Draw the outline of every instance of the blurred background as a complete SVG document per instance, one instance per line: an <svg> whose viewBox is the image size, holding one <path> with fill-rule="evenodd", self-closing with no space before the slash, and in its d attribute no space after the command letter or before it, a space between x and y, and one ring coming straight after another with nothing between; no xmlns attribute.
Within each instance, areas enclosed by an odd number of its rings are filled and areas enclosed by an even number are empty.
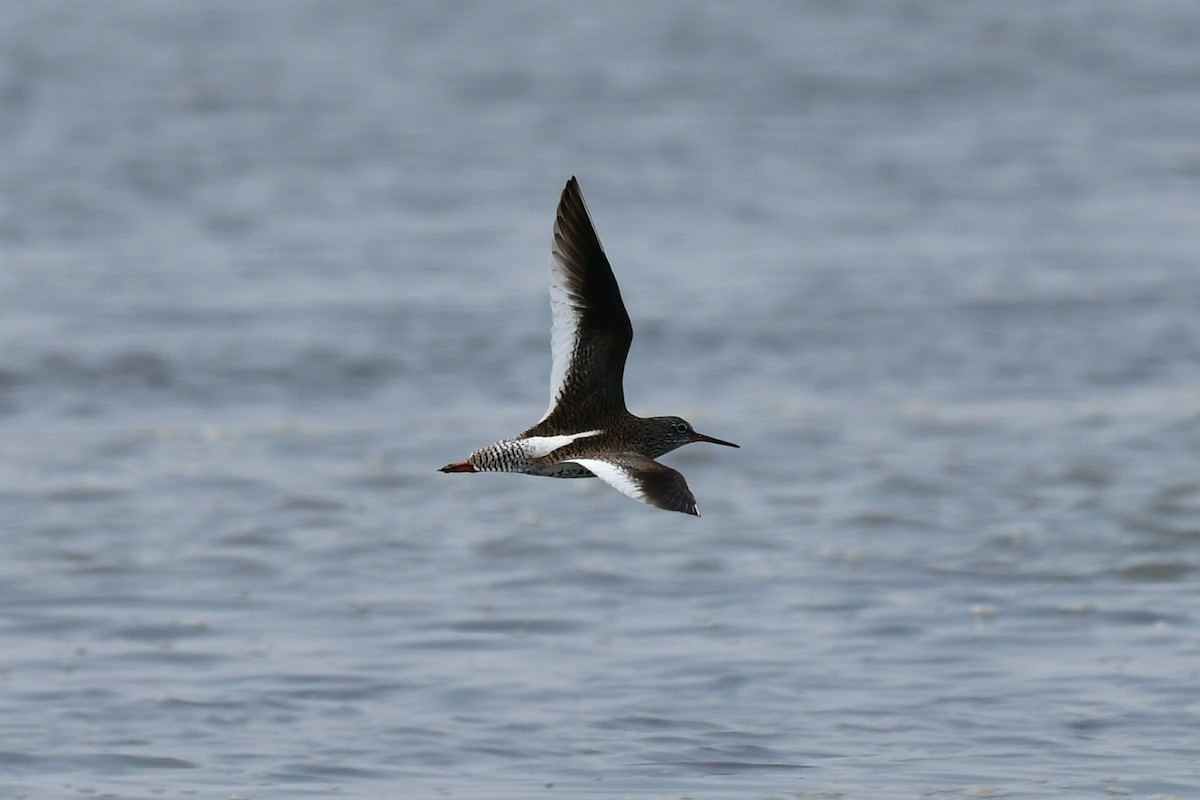
<svg viewBox="0 0 1200 800"><path fill-rule="evenodd" d="M46 2L0 5L0 795L7 797L936 797L1198 797L1200 494L1200 8L1191 2L594 2ZM532 424L546 409L550 359L547 266L554 206L567 177L578 175L636 328L625 384L632 412L677 414L743 449L689 447L663 459L685 473L705 515L699 520L638 505L598 482L436 474L437 467Z"/></svg>

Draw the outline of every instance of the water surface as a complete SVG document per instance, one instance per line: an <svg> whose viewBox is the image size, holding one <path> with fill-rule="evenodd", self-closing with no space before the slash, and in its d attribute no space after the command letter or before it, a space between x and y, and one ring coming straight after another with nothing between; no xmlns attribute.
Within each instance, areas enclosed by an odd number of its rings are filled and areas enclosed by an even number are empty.
<svg viewBox="0 0 1200 800"><path fill-rule="evenodd" d="M0 795L7 797L539 797L1200 797L1198 575L1200 568L1200 191L1200 14L1191 3L660 4L127 2L7 4L0 16ZM545 410L549 363L546 269L554 204L567 176L578 174L636 325L626 390L635 413L676 413L742 449L687 447L664 460L685 472L705 514L698 520L637 505L598 482L436 474L436 468L530 424Z"/></svg>

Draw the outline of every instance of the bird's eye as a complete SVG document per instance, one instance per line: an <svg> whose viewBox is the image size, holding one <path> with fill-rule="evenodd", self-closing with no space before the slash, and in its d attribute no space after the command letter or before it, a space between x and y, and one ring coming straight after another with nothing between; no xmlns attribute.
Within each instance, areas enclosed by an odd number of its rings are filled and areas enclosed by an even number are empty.
<svg viewBox="0 0 1200 800"><path fill-rule="evenodd" d="M685 422L680 422L675 424L675 430L679 433L687 433L691 427Z"/></svg>

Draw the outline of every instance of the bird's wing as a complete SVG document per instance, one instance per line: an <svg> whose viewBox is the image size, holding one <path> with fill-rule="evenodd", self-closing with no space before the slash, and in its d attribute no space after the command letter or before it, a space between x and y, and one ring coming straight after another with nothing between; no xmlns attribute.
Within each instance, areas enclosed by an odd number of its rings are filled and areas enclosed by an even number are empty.
<svg viewBox="0 0 1200 800"><path fill-rule="evenodd" d="M607 483L628 496L659 508L699 516L697 504L682 474L647 457L632 453L624 453L604 458L575 458L570 460L584 467Z"/></svg>
<svg viewBox="0 0 1200 800"><path fill-rule="evenodd" d="M626 412L623 391L624 366L632 338L632 327L613 272L592 224L577 181L573 176L563 190L556 214L550 273L550 290L552 314L550 403L545 415L527 434L550 435L600 427Z"/></svg>

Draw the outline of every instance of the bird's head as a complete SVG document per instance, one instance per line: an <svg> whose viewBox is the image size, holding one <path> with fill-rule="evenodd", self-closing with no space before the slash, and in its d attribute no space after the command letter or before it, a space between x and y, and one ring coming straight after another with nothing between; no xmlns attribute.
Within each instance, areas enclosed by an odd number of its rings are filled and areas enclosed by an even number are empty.
<svg viewBox="0 0 1200 800"><path fill-rule="evenodd" d="M652 424L653 439L658 451L651 457L656 457L690 443L697 442L706 442L729 447L739 447L739 445L699 433L684 419L674 416L651 417L647 421Z"/></svg>

